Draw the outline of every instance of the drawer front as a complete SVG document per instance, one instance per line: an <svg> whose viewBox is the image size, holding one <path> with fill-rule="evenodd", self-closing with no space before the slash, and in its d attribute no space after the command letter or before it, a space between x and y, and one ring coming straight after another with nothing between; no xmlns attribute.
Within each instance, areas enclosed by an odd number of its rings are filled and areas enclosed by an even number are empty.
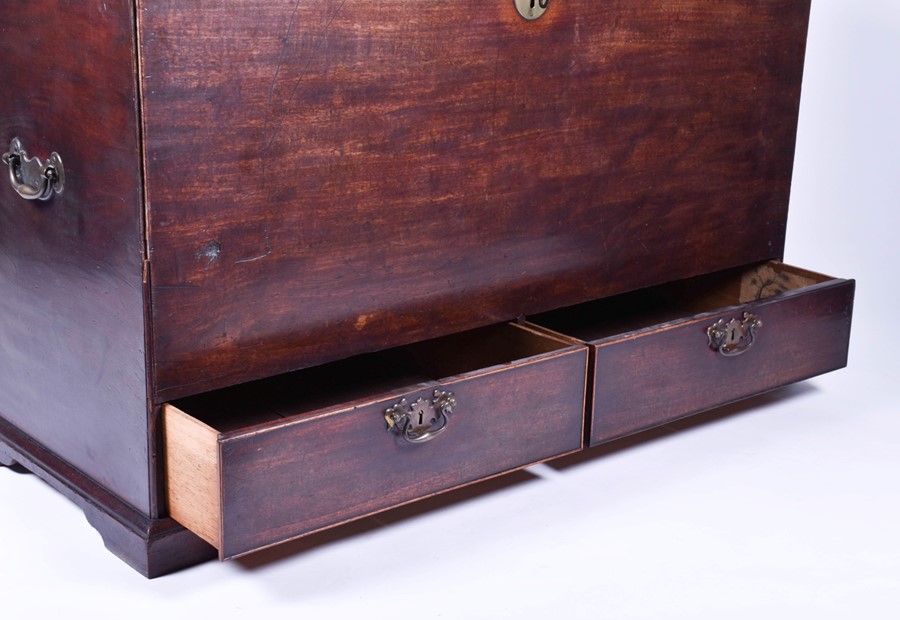
<svg viewBox="0 0 900 620"><path fill-rule="evenodd" d="M413 388L304 416L221 433L168 404L165 413L170 508L173 517L219 548L221 558L231 558L302 535L581 448L583 443L584 409L588 348L563 344L560 351L439 381L418 384ZM388 431L384 413L396 403L433 400L436 390L452 392L456 400L444 431L427 442L413 444Z"/></svg>
<svg viewBox="0 0 900 620"><path fill-rule="evenodd" d="M578 389L578 379L583 376L587 352L580 352L510 372L502 372L441 386L454 392L458 402L446 433L426 444L411 446L386 433L383 412L395 399L301 424L229 439L221 443L223 519L222 523L223 557L233 556L305 533L581 448L583 429L583 390ZM408 395L409 400L430 396L430 390Z"/></svg>
<svg viewBox="0 0 900 620"><path fill-rule="evenodd" d="M233 2L141 1L141 58L156 399L160 402L310 366L778 255L783 244L809 2L805 0L704 0L554 1L540 20L523 20L511 0L329 0Z"/></svg>
<svg viewBox="0 0 900 620"><path fill-rule="evenodd" d="M596 444L672 421L704 410L842 367L846 366L854 289L854 281L835 280L757 302L731 308L687 321L610 339L595 346L595 377L590 444ZM737 355L726 356L710 347L708 328L721 319L727 322L743 316L748 311L761 321L749 348Z"/></svg>

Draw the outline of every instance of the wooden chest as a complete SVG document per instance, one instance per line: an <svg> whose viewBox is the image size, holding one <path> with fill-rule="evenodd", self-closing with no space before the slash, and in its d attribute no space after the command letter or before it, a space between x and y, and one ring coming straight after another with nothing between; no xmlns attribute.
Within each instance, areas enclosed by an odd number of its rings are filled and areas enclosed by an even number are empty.
<svg viewBox="0 0 900 620"><path fill-rule="evenodd" d="M631 0L622 3L587 0L257 0L8 0L0 11L1 74L0 135L9 180L0 186L0 462L34 471L83 507L111 550L150 577L218 555L228 558L644 429L845 365L854 284L781 264L809 6L807 0Z"/></svg>

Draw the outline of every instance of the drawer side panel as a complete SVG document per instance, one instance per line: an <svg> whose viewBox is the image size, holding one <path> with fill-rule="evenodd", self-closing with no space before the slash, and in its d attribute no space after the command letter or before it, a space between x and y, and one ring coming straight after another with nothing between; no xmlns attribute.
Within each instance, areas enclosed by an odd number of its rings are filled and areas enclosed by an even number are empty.
<svg viewBox="0 0 900 620"><path fill-rule="evenodd" d="M165 450L165 468L167 480L167 504L170 516L212 545L218 547L220 535L220 501L218 432L173 406L167 404L163 409L163 430Z"/></svg>
<svg viewBox="0 0 900 620"><path fill-rule="evenodd" d="M0 416L146 515L155 515L156 507L150 484L143 284L142 189L138 135L133 2L129 0L3 0L0 11L0 151L5 153L13 137L20 138L30 156L46 160L54 150L61 156L65 174L64 191L45 202L23 200L10 185L5 164L0 171Z"/></svg>

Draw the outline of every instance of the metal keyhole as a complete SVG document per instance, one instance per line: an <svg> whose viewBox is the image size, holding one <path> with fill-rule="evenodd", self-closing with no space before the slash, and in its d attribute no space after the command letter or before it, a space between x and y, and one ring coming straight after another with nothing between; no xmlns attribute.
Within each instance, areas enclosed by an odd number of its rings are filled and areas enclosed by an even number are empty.
<svg viewBox="0 0 900 620"><path fill-rule="evenodd" d="M737 325L733 325L729 327L726 342L726 344L730 345L734 345L740 341L740 332Z"/></svg>

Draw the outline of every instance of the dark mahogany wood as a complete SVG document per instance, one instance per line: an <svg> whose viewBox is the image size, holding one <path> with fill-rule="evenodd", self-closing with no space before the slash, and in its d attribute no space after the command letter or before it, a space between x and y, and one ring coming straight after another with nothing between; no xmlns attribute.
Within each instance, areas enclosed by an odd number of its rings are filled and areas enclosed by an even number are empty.
<svg viewBox="0 0 900 620"><path fill-rule="evenodd" d="M568 0L554 2L544 18L530 24L519 17L511 0L256 0L4 0L0 13L0 151L18 136L32 156L62 155L66 190L45 203L26 202L0 174L0 465L32 471L79 505L110 548L145 575L158 575L211 557L211 547L167 517L161 410L167 401L227 412L208 435L222 460L224 557L231 557L582 447L587 348L567 341L544 349L525 339L501 346L476 328L600 298L657 285L782 256L809 5L809 0ZM719 316L676 305L647 313L628 301L594 340L594 443L841 366L845 363L854 283L830 281L750 304L766 321L762 336L750 355L724 360L705 348L705 328ZM424 446L401 445L384 431L383 410L403 395L418 397L441 385L456 390L459 404L447 434ZM319 383L297 396L294 369L317 379L332 361L347 369L367 355L382 365L360 382L345 371L339 396ZM426 340L455 333L461 354L435 355ZM265 407L248 381L268 378ZM474 362L465 355L480 343L485 351Z"/></svg>
<svg viewBox="0 0 900 620"><path fill-rule="evenodd" d="M557 350L528 359L399 390L359 403L343 403L331 409L292 417L264 426L250 426L220 435L222 515L220 556L229 558L523 466L582 448L587 348L555 344ZM386 432L384 410L405 397L410 403L420 397L429 399L435 389L452 390L458 401L445 432L428 443L414 446ZM205 403L200 396L184 411L214 414L219 405ZM293 400L303 399L307 380L301 373L296 380ZM279 415L289 415L292 405L286 402L277 407ZM344 376L333 381L352 385L356 378ZM258 402L272 401L267 394L259 393ZM208 422L217 428L226 421L212 419ZM317 372L309 379L322 382Z"/></svg>
<svg viewBox="0 0 900 620"><path fill-rule="evenodd" d="M214 558L216 550L171 519L151 519L123 501L20 431L0 420L0 464L20 466L35 474L82 509L88 521L100 534L106 547L121 559L148 578L159 576ZM13 506L6 500L3 505L5 509Z"/></svg>
<svg viewBox="0 0 900 620"><path fill-rule="evenodd" d="M150 485L144 319L141 178L138 138L132 1L128 0L3 0L0 18L0 148L4 153L13 137L20 137L30 154L45 159L53 150L61 154L66 174L65 191L48 202L29 202L16 195L7 179L6 165L0 173L0 416L144 513L151 514L155 507Z"/></svg>
<svg viewBox="0 0 900 620"><path fill-rule="evenodd" d="M530 24L519 17L511 1L358 0L145 2L139 14L150 252L156 400L163 400L718 269L782 255L809 4L807 0L656 0L555 2L543 18Z"/></svg>
<svg viewBox="0 0 900 620"><path fill-rule="evenodd" d="M749 396L846 366L855 286L853 280L827 279L823 282L750 303L695 314L684 312L693 305L689 297L680 296L683 287L668 287L662 295L647 293L576 309L567 316L562 311L535 321L592 342L593 392L589 445L594 445L640 431ZM725 357L708 347L707 328L719 320L740 317L745 310L758 316L763 323L751 349L736 357ZM620 316L607 315L627 308L631 309Z"/></svg>

